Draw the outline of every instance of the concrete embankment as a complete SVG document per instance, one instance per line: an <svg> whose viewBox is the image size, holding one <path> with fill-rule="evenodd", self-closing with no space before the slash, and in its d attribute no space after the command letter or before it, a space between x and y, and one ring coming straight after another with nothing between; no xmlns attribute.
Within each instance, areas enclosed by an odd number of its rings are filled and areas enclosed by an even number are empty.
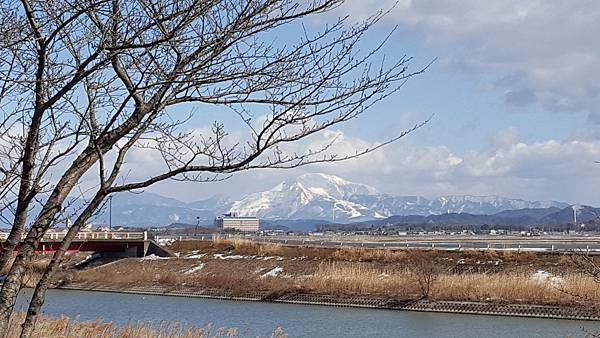
<svg viewBox="0 0 600 338"><path fill-rule="evenodd" d="M59 289L72 290L108 292L200 298L205 298L250 301L263 301L277 303L353 307L392 310L454 313L488 315L560 319L600 321L600 308L580 306L560 306L471 302L449 301L412 300L385 298L380 297L344 296L309 294L287 294L279 295L267 292L252 292L242 295L230 293L226 290L212 289L177 288L159 287L135 287L121 288L113 286L101 285L68 284L60 286Z"/></svg>

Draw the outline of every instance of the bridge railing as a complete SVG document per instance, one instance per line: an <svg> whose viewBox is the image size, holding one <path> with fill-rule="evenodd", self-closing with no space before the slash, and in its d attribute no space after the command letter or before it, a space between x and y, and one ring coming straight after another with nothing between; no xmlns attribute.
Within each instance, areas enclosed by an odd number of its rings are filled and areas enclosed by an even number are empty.
<svg viewBox="0 0 600 338"><path fill-rule="evenodd" d="M82 232L78 233L74 240L148 240L147 231L137 232L125 232L93 231L91 232ZM65 236L67 232L52 232L44 234L42 241L57 241L62 240ZM5 241L8 237L9 233L0 233L0 240Z"/></svg>

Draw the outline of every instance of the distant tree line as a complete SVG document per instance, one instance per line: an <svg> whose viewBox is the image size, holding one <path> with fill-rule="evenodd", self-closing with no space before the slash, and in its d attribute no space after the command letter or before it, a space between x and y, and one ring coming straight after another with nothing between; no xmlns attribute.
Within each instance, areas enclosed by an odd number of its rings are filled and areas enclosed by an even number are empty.
<svg viewBox="0 0 600 338"><path fill-rule="evenodd" d="M453 232L470 231L477 233L486 233L492 230L501 230L513 232L527 231L540 232L566 232L570 231L589 232L600 232L600 221L592 220L581 226L581 224L576 225L572 223L540 225L536 226L505 224L434 224L430 223L410 224L401 223L380 225L382 224L357 223L355 224L321 224L316 226L316 230L320 232L325 232L329 231L338 232L365 232L388 233L408 232L408 233L439 231Z"/></svg>

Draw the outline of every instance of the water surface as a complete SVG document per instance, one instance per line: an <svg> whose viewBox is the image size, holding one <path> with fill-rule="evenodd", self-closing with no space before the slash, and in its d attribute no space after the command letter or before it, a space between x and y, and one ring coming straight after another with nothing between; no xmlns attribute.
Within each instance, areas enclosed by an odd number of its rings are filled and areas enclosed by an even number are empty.
<svg viewBox="0 0 600 338"><path fill-rule="evenodd" d="M271 303L221 300L164 296L158 296L64 290L49 290L43 313L55 315L64 315L77 320L94 320L100 317L105 320L123 324L132 321L152 322L158 325L162 321L178 321L186 325L204 326L211 324L216 327L236 327L241 337L269 337L277 327L282 327L291 337L473 337L584 337L584 330L600 330L600 322L539 319L416 312ZM17 308L23 309L31 290L25 290L20 296Z"/></svg>

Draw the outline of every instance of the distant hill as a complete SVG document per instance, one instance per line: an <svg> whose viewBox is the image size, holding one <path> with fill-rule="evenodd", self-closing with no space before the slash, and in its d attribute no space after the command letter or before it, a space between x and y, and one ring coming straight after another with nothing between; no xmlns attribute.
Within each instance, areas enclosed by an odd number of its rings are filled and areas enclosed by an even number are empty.
<svg viewBox="0 0 600 338"><path fill-rule="evenodd" d="M319 220L261 220L261 228L266 229L275 230L279 230L308 231L313 231L316 227L320 225L328 224L331 222Z"/></svg>
<svg viewBox="0 0 600 338"><path fill-rule="evenodd" d="M574 207L577 211L577 217L578 223L583 223L592 221L600 219L600 208L597 208L589 206L574 205L563 209L554 213L546 215L539 220L540 223L555 224L559 224L572 223L574 220Z"/></svg>
<svg viewBox="0 0 600 338"><path fill-rule="evenodd" d="M181 223L195 225L199 222L202 226L212 226L215 216L228 212L232 201L223 196L215 196L205 200L188 203L149 192L144 192L139 194L129 193L123 193L115 194L112 201L112 218L113 224L124 225L130 225L150 227L155 226L165 226L174 223ZM92 222L108 223L109 210L106 204L101 211L96 217L92 219Z"/></svg>
<svg viewBox="0 0 600 338"><path fill-rule="evenodd" d="M542 208L529 208L513 210L507 210L491 215L475 215L467 213L450 213L438 215L422 216L418 215L400 216L394 216L384 219L362 222L357 222L342 224L332 224L319 226L321 230L336 229L336 230L370 228L380 226L403 225L427 225L450 226L455 225L474 226L491 225L489 226L508 225L527 227L562 225L572 224L574 221L574 213L573 208L577 209L577 225L590 222L593 224L600 223L600 208L596 208L587 206L569 206L561 209L556 207Z"/></svg>

